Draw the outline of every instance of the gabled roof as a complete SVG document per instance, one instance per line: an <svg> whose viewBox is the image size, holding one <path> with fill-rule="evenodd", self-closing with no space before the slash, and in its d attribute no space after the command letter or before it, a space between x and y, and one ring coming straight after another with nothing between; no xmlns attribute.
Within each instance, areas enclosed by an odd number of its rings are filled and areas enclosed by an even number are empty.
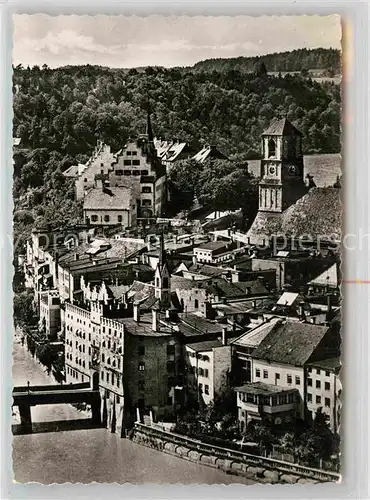
<svg viewBox="0 0 370 500"><path fill-rule="evenodd" d="M294 302L298 299L299 295L298 293L288 292L284 292L280 297L277 302L277 305L290 306L292 306Z"/></svg>
<svg viewBox="0 0 370 500"><path fill-rule="evenodd" d="M335 263L318 276L310 281L308 285L328 286L336 288L338 287L340 283L338 269L338 265L339 264Z"/></svg>
<svg viewBox="0 0 370 500"><path fill-rule="evenodd" d="M272 330L278 324L282 323L282 319L274 317L269 320L263 323L252 330L245 333L236 339L234 339L231 343L237 346L252 347L257 347L262 341Z"/></svg>
<svg viewBox="0 0 370 500"><path fill-rule="evenodd" d="M253 359L258 359L285 364L297 366L302 366L307 363L326 334L330 329L326 326L317 325L308 323L302 323L295 321L289 321L273 328L256 349L252 353Z"/></svg>
<svg viewBox="0 0 370 500"><path fill-rule="evenodd" d="M269 126L261 135L275 135L279 136L296 135L303 135L286 117L281 119L275 119L271 122Z"/></svg>
<svg viewBox="0 0 370 500"><path fill-rule="evenodd" d="M227 159L225 155L224 155L214 146L204 146L201 150L192 157L192 159L201 163L202 163L208 159Z"/></svg>
<svg viewBox="0 0 370 500"><path fill-rule="evenodd" d="M105 189L97 188L93 188L89 191L87 193L84 199L84 204L83 206L84 210L108 209L113 210L131 210L131 189L126 187L111 187Z"/></svg>

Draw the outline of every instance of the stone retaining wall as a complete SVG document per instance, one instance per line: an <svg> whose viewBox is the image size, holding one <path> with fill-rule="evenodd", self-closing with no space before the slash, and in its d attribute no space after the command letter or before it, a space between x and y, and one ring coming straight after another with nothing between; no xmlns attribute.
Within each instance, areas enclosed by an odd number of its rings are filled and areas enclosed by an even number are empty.
<svg viewBox="0 0 370 500"><path fill-rule="evenodd" d="M230 452L230 457L221 456L229 451L221 449L220 453L213 447L209 447L212 451L206 450L207 445L198 446L196 442L185 437L161 431L144 426L135 424L132 440L138 444L149 447L186 460L222 470L229 474L237 475L251 479L261 483L285 483L289 484L302 483L308 483L313 484L321 482L334 481L336 475L330 475L330 472L325 480L326 473L321 474L313 469L304 468L308 473L289 472L278 470L278 467L274 467L273 461L267 461L262 457L256 457L256 461L261 458L259 465L248 463L248 460L243 457L235 457L231 449ZM290 464L292 468L297 468L294 464ZM180 440L185 442L179 444Z"/></svg>

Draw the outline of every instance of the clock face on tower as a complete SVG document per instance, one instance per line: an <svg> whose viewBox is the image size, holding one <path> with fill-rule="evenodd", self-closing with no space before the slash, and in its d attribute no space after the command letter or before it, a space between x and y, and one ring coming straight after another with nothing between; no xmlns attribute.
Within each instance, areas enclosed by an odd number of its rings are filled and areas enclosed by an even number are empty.
<svg viewBox="0 0 370 500"><path fill-rule="evenodd" d="M291 165L290 167L289 165L289 172L293 175L297 173L297 169L295 165Z"/></svg>
<svg viewBox="0 0 370 500"><path fill-rule="evenodd" d="M272 165L273 166L269 166L269 174L272 175L276 175L276 167Z"/></svg>

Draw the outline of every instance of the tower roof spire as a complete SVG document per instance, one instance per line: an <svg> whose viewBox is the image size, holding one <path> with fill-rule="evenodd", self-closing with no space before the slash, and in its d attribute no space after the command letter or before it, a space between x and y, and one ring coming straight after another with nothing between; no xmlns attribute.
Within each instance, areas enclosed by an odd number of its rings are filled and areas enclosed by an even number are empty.
<svg viewBox="0 0 370 500"><path fill-rule="evenodd" d="M159 263L161 270L165 262L165 257L164 238L164 234L162 229L162 232L160 236L160 244Z"/></svg>

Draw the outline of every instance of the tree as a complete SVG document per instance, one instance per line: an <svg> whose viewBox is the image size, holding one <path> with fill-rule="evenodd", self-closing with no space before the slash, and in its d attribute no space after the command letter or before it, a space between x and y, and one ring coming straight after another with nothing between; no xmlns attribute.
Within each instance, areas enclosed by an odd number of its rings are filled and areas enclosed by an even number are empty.
<svg viewBox="0 0 370 500"><path fill-rule="evenodd" d="M14 294L13 303L14 321L16 325L30 325L34 324L34 314L33 299L33 295L31 291L27 290Z"/></svg>
<svg viewBox="0 0 370 500"><path fill-rule="evenodd" d="M268 452L272 448L272 444L276 439L269 426L262 422L251 421L248 425L246 429L245 434L249 439L257 443L260 447Z"/></svg>
<svg viewBox="0 0 370 500"><path fill-rule="evenodd" d="M265 63L262 61L256 64L255 72L256 76L261 77L266 77L267 75L267 69Z"/></svg>

